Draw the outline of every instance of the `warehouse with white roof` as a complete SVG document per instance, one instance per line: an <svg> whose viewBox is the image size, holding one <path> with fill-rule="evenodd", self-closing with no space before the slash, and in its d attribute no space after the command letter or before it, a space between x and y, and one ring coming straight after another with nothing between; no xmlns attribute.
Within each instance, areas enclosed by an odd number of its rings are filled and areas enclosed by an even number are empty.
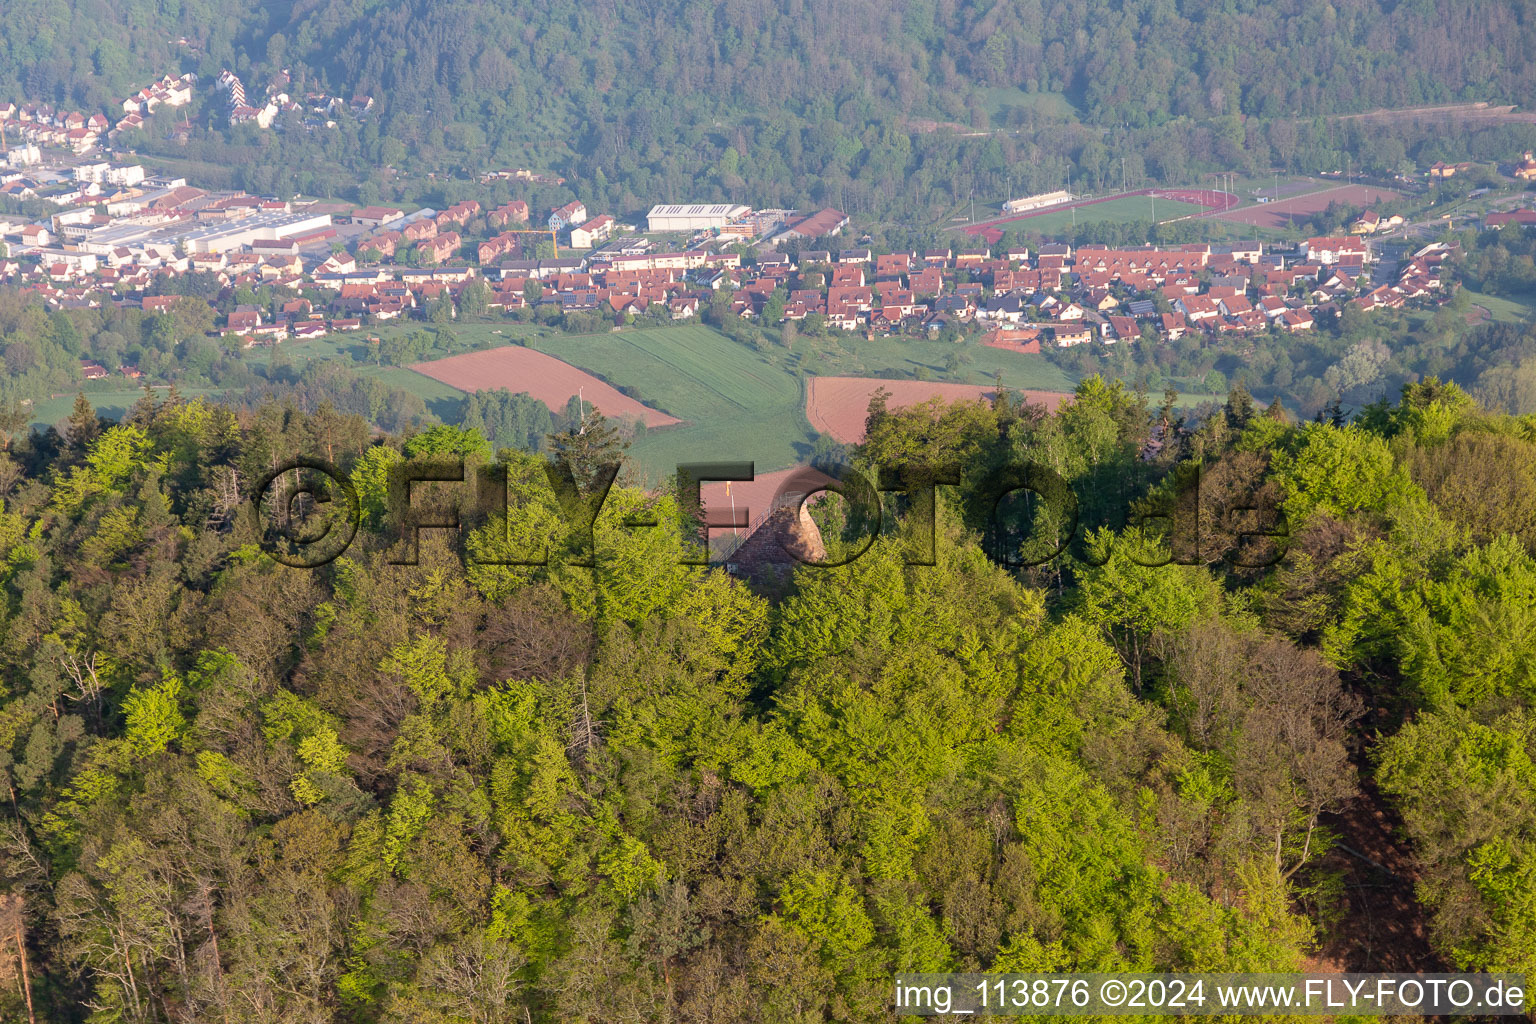
<svg viewBox="0 0 1536 1024"><path fill-rule="evenodd" d="M648 230L652 232L670 232L693 231L721 228L751 212L750 207L734 204L688 204L684 205L654 205L647 216Z"/></svg>

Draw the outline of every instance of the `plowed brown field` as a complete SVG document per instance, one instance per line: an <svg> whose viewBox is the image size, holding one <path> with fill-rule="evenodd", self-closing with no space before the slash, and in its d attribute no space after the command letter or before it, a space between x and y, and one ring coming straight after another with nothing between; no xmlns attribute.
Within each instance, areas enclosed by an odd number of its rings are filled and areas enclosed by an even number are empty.
<svg viewBox="0 0 1536 1024"><path fill-rule="evenodd" d="M996 392L995 385L973 385L950 382L931 382L860 377L813 377L808 380L806 415L813 427L843 443L857 443L863 439L869 400L878 389L883 388L892 394L886 405L892 409L918 404L937 396L946 402L991 398ZM1066 393L1039 391L1016 391L1027 403L1043 405L1051 412L1072 395Z"/></svg>
<svg viewBox="0 0 1536 1024"><path fill-rule="evenodd" d="M596 377L554 357L524 346L506 346L413 365L411 369L465 392L505 388L516 393L525 393L543 402L553 411L560 412L579 389L585 402L595 405L606 417L640 420L649 428L673 425L681 421L630 398Z"/></svg>

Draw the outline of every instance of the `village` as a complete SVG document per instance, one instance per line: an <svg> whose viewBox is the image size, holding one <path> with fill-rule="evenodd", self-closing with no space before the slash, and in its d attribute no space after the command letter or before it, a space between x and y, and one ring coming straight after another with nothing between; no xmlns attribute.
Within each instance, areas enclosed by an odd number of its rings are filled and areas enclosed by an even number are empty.
<svg viewBox="0 0 1536 1024"><path fill-rule="evenodd" d="M199 81L196 73L166 74L114 102L106 113L60 110L47 103L0 102L0 163L11 168L35 166L42 162L42 150L50 147L83 158L129 142L157 112L169 112L174 119L192 103ZM313 91L294 92L289 71L282 68L267 79L263 91L249 93L240 77L225 68L212 83L223 109L223 117L230 126L253 125L262 130L270 129L280 114L295 114L304 130L335 127L337 115L364 118L374 107L373 97L361 94L346 98ZM191 130L184 112L183 121L172 129L183 142Z"/></svg>
<svg viewBox="0 0 1536 1024"><path fill-rule="evenodd" d="M893 253L848 246L850 218L839 210L755 210L739 204L658 204L636 225L571 201L542 214L516 199L489 210L470 198L437 209L282 199L198 188L179 177L150 175L141 166L82 156L44 167L34 158L38 143L29 139L5 152L0 197L46 201L58 210L47 217L0 217L9 255L0 262L0 282L37 293L53 308L116 306L163 313L181 299L174 277L205 273L216 283L217 332L248 347L308 339L426 314L429 304L442 305L455 317L463 290L479 280L488 314L529 311L543 319L580 313L622 324L639 316L683 322L711 311L762 324L892 335L983 334L986 345L1022 352L1080 345L1175 341L1187 335L1311 330L1350 309L1434 305L1451 296L1441 269L1456 249L1433 241L1381 259L1371 234L1398 221L1364 210L1346 235L1281 242L1195 243L1162 248L1016 244L961 234L955 247ZM10 111L51 146L78 129L50 123L36 110ZM138 99L144 106L180 103L179 79L159 82ZM282 297L265 306L221 302L244 286ZM1489 216L1489 227L1529 223L1536 213L1519 210ZM533 183L554 180L525 169L485 177ZM136 370L92 365L83 370L90 377Z"/></svg>

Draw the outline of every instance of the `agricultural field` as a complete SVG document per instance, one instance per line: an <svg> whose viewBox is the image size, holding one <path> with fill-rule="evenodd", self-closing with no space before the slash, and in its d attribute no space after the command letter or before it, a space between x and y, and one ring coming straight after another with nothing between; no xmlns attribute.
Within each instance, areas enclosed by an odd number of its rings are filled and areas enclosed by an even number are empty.
<svg viewBox="0 0 1536 1024"><path fill-rule="evenodd" d="M1042 356L1000 351L972 343L961 344L900 337L872 339L838 332L820 339L801 335L788 350L776 345L758 351L703 325L634 329L588 335L566 335L524 324L456 324L448 329L479 342L504 340L515 331L530 348L497 348L494 352L538 351L590 374L635 400L682 421L642 432L629 452L641 474L653 482L673 473L678 462L720 460L753 461L761 473L805 461L817 432L806 419L801 378L896 374L991 388L999 378L1010 389L1071 392L1075 381ZM448 385L474 386L475 378L438 381L408 369L358 366L358 372L377 374L393 385L417 391L423 385L448 391L447 397L422 394L440 417L454 414L450 403L463 394ZM867 398L854 410L861 423Z"/></svg>
<svg viewBox="0 0 1536 1024"><path fill-rule="evenodd" d="M629 453L643 478L654 483L673 473L679 461L752 461L762 473L804 462L818 433L806 418L802 379L817 377L871 377L893 374L991 390L997 381L1020 391L1071 392L1075 380L1041 356L996 350L971 342L961 344L903 337L869 339L859 334L835 332L823 337L799 336L788 349L775 344L758 351L701 324L569 336L534 325L499 322L449 325L446 329L468 340L497 347L404 368L353 362L354 370L421 396L435 415L452 421L467 389L503 386L530 393L559 410L577 385L602 408L602 389L613 388L620 401L641 403L680 422L641 431ZM285 354L298 365L302 346L310 358L369 358L365 340L306 342ZM529 368L517 371L492 365L542 356L551 359L545 368L564 383L546 395L530 383ZM596 377L590 385L563 380L577 370ZM852 414L862 422L867 395ZM506 345L514 336L528 347ZM391 325L379 333L408 329ZM507 380L495 379L505 369Z"/></svg>
<svg viewBox="0 0 1536 1024"><path fill-rule="evenodd" d="M867 339L861 334L836 332L826 339L799 338L795 343L795 366L808 376L878 376L893 372L905 376L920 376L978 384L993 384L1001 375L1002 383L1010 388L1052 391L1071 391L1076 382L1042 355L1004 351L973 342L958 344L942 341L901 337Z"/></svg>
<svg viewBox="0 0 1536 1024"><path fill-rule="evenodd" d="M144 390L140 388L121 388L112 390L85 390L86 397L100 415L119 420L125 417L130 409L144 397ZM69 391L38 401L34 404L31 425L43 428L57 424L68 418L73 408L77 392ZM180 394L187 398L222 394L222 389L204 388L180 388ZM155 394L162 396L169 390L164 387L158 387Z"/></svg>
<svg viewBox="0 0 1536 1024"><path fill-rule="evenodd" d="M922 403L936 397L948 402L966 400L991 399L997 391L996 386L854 377L809 378L807 383L806 414L812 426L844 443L858 443L864 439L866 413L871 397L881 389L889 392L888 407L894 409ZM1042 405L1052 412L1072 395L1060 392L1024 391L1017 396L1030 404Z"/></svg>
<svg viewBox="0 0 1536 1024"><path fill-rule="evenodd" d="M837 332L821 337L800 336L789 349L774 344L759 351L699 324L569 336L533 325L502 322L451 325L446 329L494 347L407 367L376 365L364 332L247 351L250 362L267 365L275 357L298 369L314 359L348 363L352 371L422 397L432 415L453 423L467 391L502 386L532 394L558 411L577 390L618 419L644 417L649 426L638 434L630 453L643 479L654 483L673 473L679 461L752 461L763 474L806 461L818 431L806 417L805 379L880 377L894 391L914 386L932 395L932 380L967 393L993 390L997 381L1018 391L1071 392L1075 380L1039 355L996 350L973 342L959 344L907 337L873 338ZM142 397L142 389L121 387L86 393L103 415L120 418ZM33 422L44 427L65 419L73 405L74 391L38 402ZM869 394L863 393L848 411L835 411L827 397L821 402L822 417L863 419ZM221 395L220 389L183 389L185 395ZM388 325L378 333L421 328L417 325ZM515 337L529 347L506 344Z"/></svg>
<svg viewBox="0 0 1536 1024"><path fill-rule="evenodd" d="M341 361L359 376L376 378L386 384L422 398L431 413L445 420L454 418L464 392L408 368L379 365L373 362L376 353L367 341L368 332L347 332L316 339L286 342L275 348L258 348L245 352L245 361L257 365L269 365L276 355L298 370L313 361Z"/></svg>
<svg viewBox="0 0 1536 1024"><path fill-rule="evenodd" d="M678 425L644 432L630 451L639 469L654 480L674 472L678 461L753 461L761 471L793 465L808 455L813 437L803 416L800 381L787 368L701 324L590 335L556 335L537 339L537 349L597 375L614 385L630 388L645 402L684 421Z"/></svg>
<svg viewBox="0 0 1536 1024"><path fill-rule="evenodd" d="M502 389L528 394L555 411L563 410L572 398L580 396L610 419L642 422L649 428L672 426L680 422L677 418L658 412L592 375L550 355L525 346L510 346L467 353L413 365L410 369L463 393Z"/></svg>
<svg viewBox="0 0 1536 1024"><path fill-rule="evenodd" d="M464 393L458 389L415 370L406 367L370 366L352 367L360 376L373 377L392 387L398 388L422 398L430 412L442 419L450 421L458 415Z"/></svg>
<svg viewBox="0 0 1536 1024"><path fill-rule="evenodd" d="M1536 295L1526 295L1513 297L1495 296L1467 290L1466 294L1475 310L1479 308L1487 311L1487 318L1496 322L1519 323L1531 320L1536 314Z"/></svg>
<svg viewBox="0 0 1536 1024"><path fill-rule="evenodd" d="M285 341L274 347L260 346L246 350L243 359L251 365L268 365L277 354L291 366L300 367L314 360L340 360L362 363L373 359L367 339L369 332L365 331L335 333L316 339Z"/></svg>

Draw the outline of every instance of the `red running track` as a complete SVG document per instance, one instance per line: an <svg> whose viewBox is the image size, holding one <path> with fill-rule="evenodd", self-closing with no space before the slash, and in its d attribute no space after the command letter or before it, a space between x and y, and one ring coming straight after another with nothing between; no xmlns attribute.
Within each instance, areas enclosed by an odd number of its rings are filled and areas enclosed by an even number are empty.
<svg viewBox="0 0 1536 1024"><path fill-rule="evenodd" d="M1050 213L1076 208L1080 208L1114 200L1139 196L1151 196L1206 207L1201 213L1191 215L1197 217L1212 216L1234 208L1240 201L1236 194L1214 189L1141 189L1089 199L1059 204L978 223L962 229L964 233L983 236L989 244L994 244L1001 239L1003 232L998 226Z"/></svg>

